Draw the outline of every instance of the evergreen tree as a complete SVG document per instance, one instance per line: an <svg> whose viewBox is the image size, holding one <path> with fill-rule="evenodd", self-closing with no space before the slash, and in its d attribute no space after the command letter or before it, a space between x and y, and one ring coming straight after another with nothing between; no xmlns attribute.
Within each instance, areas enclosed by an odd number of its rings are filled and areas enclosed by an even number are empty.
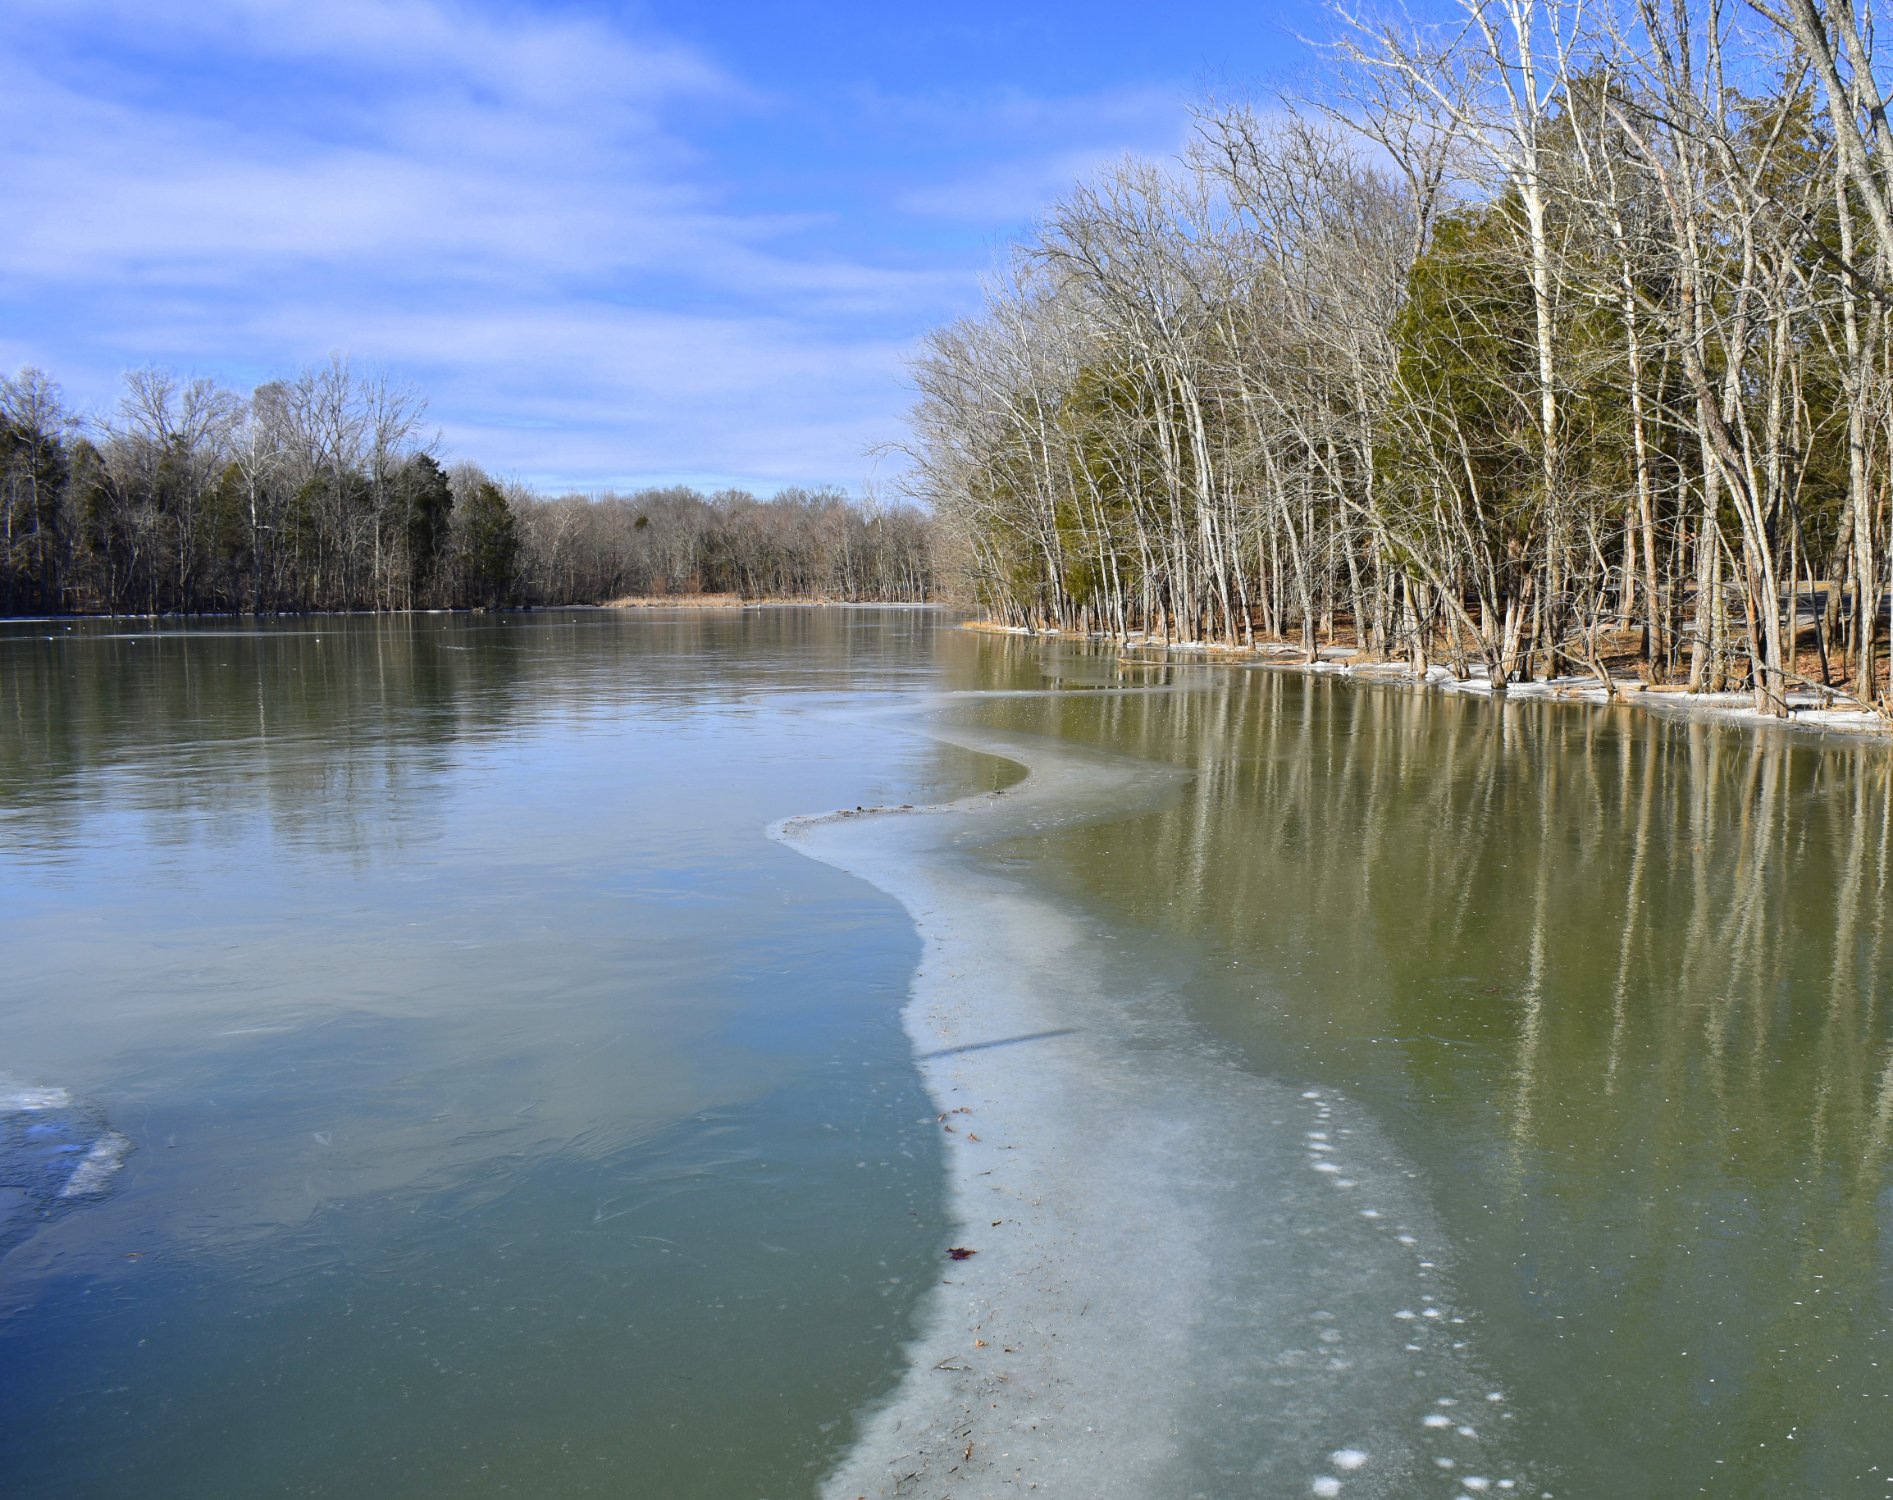
<svg viewBox="0 0 1893 1500"><path fill-rule="evenodd" d="M464 602L477 607L498 607L512 602L516 592L520 542L516 518L504 493L489 480L480 480L467 503L463 572Z"/></svg>
<svg viewBox="0 0 1893 1500"><path fill-rule="evenodd" d="M398 473L396 491L404 510L410 596L412 602L421 603L429 596L448 539L453 508L453 492L446 474L431 456L422 452L411 457Z"/></svg>

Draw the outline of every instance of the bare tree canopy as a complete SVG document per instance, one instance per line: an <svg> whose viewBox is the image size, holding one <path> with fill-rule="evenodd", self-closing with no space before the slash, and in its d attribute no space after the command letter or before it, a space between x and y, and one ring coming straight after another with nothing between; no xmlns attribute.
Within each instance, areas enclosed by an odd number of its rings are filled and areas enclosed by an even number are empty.
<svg viewBox="0 0 1893 1500"><path fill-rule="evenodd" d="M1841 0L1638 0L1608 8L1566 0L1463 0L1451 25L1384 24L1337 12L1328 83L1306 100L1204 108L1182 163L1123 162L1050 205L975 319L933 333L914 368L920 392L908 448L956 587L1000 617L1037 627L1234 643L1284 637L1312 655L1325 640L1507 681L1572 672L1749 691L1775 713L1805 683L1882 706L1893 432L1887 304L1893 260L1893 153L1869 17Z"/></svg>

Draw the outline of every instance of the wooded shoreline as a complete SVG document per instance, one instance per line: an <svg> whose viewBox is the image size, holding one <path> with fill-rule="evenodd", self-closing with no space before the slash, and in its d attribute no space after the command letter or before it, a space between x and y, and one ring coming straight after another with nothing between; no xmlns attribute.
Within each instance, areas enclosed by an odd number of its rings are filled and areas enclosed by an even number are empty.
<svg viewBox="0 0 1893 1500"><path fill-rule="evenodd" d="M1247 645L1272 637L1314 645L1348 615L1370 656L1475 660L1493 687L1587 671L1605 685L1604 637L1632 631L1643 680L1702 692L1747 691L1758 711L1785 717L1809 679L1872 706L1889 697L1884 600L1893 579L1893 205L1882 55L1863 12L1835 5L1642 4L1606 12L1563 0L1463 0L1451 24L1381 23L1335 10L1322 78L1294 99L1203 105L1181 161L1124 161L1048 205L977 316L935 331L915 369L921 393L908 450L939 518L942 552L983 607L1017 625ZM1815 595L1815 672L1803 669L1782 599Z"/></svg>
<svg viewBox="0 0 1893 1500"><path fill-rule="evenodd" d="M36 368L0 379L0 616L56 614L213 615L586 604L635 595L736 594L740 596L911 602L932 595L929 519L913 506L861 504L837 488L785 486L767 499L737 488L708 493L686 486L550 495L493 476L472 462L443 462L420 393L337 360L241 393L153 366L129 372L114 410L89 416L69 410L57 383Z"/></svg>
<svg viewBox="0 0 1893 1500"><path fill-rule="evenodd" d="M1692 692L1683 686L1612 677L1609 687L1590 674L1494 685L1487 674L1460 675L1437 663L1417 672L1409 662L1367 656L1346 645L1321 648L1312 660L1293 642L1263 640L1246 645L1203 642L1170 642L1134 637L1116 643L1124 667L1211 666L1239 667L1455 693L1504 701L1545 701L1627 706L1661 717L1835 734L1893 737L1893 717L1883 707L1871 710L1834 693L1802 688L1788 693L1784 714L1757 710L1750 694L1739 692ZM1109 642L1111 638L1089 633L1017 626L989 619L962 621L959 628L977 633L1017 637Z"/></svg>

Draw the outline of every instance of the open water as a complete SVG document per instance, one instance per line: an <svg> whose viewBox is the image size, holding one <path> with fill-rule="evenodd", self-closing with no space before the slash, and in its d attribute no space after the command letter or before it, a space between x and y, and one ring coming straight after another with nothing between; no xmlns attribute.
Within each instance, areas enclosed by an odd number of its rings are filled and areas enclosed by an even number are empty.
<svg viewBox="0 0 1893 1500"><path fill-rule="evenodd" d="M1113 1066L1121 1125L1199 1120L1165 1191L1215 1193L1217 1239L1190 1244L1220 1315L1179 1334L1172 1368L1098 1368L1096 1379L1192 1389L1174 1495L1893 1496L1893 835L1887 748L1544 703L1497 704L1241 668L1121 666L1108 651L958 633L929 611L814 609L165 624L25 622L0 626L0 1484L7 1497L811 1496L907 1383L954 1237L944 1139L900 1019L921 939L893 897L765 835L777 819L828 808L938 802L1011 784L1007 746L1041 767L1121 762L1162 792L944 840L936 857L1038 904L1089 962L1057 1002L1076 1066Z"/></svg>

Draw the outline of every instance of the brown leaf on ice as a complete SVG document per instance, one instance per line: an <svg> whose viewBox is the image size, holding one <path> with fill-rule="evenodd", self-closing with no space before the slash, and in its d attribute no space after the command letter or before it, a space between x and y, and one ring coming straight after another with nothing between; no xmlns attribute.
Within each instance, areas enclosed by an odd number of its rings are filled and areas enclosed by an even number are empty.
<svg viewBox="0 0 1893 1500"><path fill-rule="evenodd" d="M952 1260L961 1261L968 1259L978 1253L975 1249L960 1247L950 1247L947 1253Z"/></svg>

